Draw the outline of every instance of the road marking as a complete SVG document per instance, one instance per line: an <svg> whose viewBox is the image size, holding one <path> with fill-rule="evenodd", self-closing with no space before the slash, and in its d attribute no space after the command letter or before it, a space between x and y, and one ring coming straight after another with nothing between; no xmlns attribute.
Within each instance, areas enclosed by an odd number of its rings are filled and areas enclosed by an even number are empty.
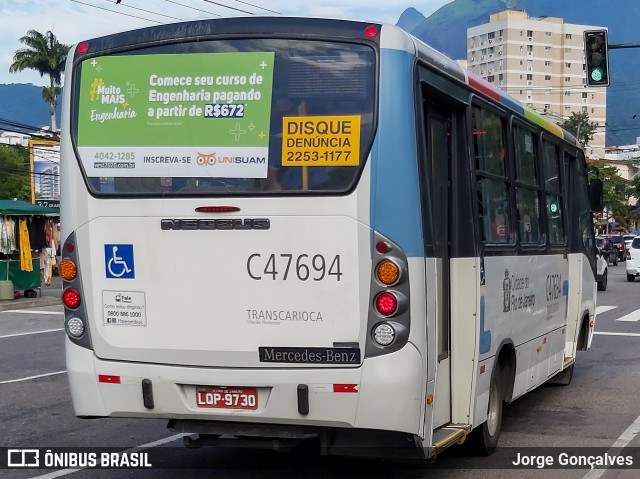
<svg viewBox="0 0 640 479"><path fill-rule="evenodd" d="M598 315L614 309L618 307L616 306L597 306L595 310L595 314Z"/></svg>
<svg viewBox="0 0 640 479"><path fill-rule="evenodd" d="M618 438L611 447L608 453L611 456L619 456L621 452L618 450L627 446L640 432L640 415ZM591 469L582 479L598 479L603 475L607 468L606 466L604 469Z"/></svg>
<svg viewBox="0 0 640 479"><path fill-rule="evenodd" d="M15 379L12 380L0 381L0 385L13 383L22 382L34 379L62 374L66 373L66 370L62 370L64 371L59 371L55 372L42 374L23 378Z"/></svg>
<svg viewBox="0 0 640 479"><path fill-rule="evenodd" d="M640 309L638 309L626 315L616 319L616 321L631 322L636 322L640 321Z"/></svg>
<svg viewBox="0 0 640 479"><path fill-rule="evenodd" d="M6 310L1 312L6 313L10 313L31 314L35 314L54 315L64 315L64 312L52 311L44 311L24 310Z"/></svg>
<svg viewBox="0 0 640 479"><path fill-rule="evenodd" d="M152 448L158 446L173 442L189 434L181 433L169 437L145 444L128 449L121 452L127 452L140 451ZM53 479L58 477L65 476L82 470L86 468L75 468L73 469L64 469L55 471L44 475L34 477L31 479Z"/></svg>
<svg viewBox="0 0 640 479"><path fill-rule="evenodd" d="M35 332L17 333L8 335L0 336L0 339L15 337L30 335L47 333L51 332L62 331L65 329L63 328L59 328L55 329L45 330Z"/></svg>
<svg viewBox="0 0 640 479"><path fill-rule="evenodd" d="M640 333L633 333L613 332L607 332L595 331L594 333L595 335L616 336L640 337Z"/></svg>

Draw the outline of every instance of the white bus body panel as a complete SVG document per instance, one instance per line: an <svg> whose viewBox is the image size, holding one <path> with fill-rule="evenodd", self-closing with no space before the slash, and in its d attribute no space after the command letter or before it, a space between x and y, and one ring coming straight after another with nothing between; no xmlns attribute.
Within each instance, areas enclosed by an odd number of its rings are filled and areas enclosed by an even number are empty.
<svg viewBox="0 0 640 479"><path fill-rule="evenodd" d="M149 216L129 205L127 217L98 217L76 231L81 272L93 280L85 285L85 304L93 323L91 329L93 346L98 357L157 363L212 366L259 367L258 348L262 346L279 347L332 347L334 342L360 342L368 307L370 268L358 267L370 263L370 230L352 218L327 213L326 201L323 214L313 212L315 202L301 199L295 202L306 203L308 215L270 215L271 230L160 231L160 218L171 218L171 213ZM106 323L110 292L122 294L139 293L137 304L144 307L141 327ZM105 245L132 244L135 264L135 279L106 278ZM235 199L225 201L239 206L251 218L261 217L264 213L257 210L255 201ZM211 200L186 200L180 217ZM286 211L289 200L280 200L282 205L272 204L273 211ZM324 262L324 273L313 270L313 257L319 269ZM346 210L353 199L346 199L341 209ZM119 200L109 200L109 205L117 204ZM283 363L269 363L277 368ZM276 276L269 274L275 268Z"/></svg>
<svg viewBox="0 0 640 479"><path fill-rule="evenodd" d="M89 350L76 345L66 339L66 348L72 397L76 416L138 417L271 423L276 424L304 424L312 426L372 428L420 435L424 385L415 379L422 375L424 370L421 356L411 344L390 355L366 359L360 368L326 369L303 369L295 368L271 370L266 374L264 369L201 368L100 360ZM258 389L258 410L203 409L197 407L195 387L202 384L249 385ZM309 386L309 415L298 414L296 389L299 383ZM152 410L144 408L141 392L141 381L146 378L152 380L155 406ZM120 375L120 384L96 383L96 375ZM334 392L333 384L358 384L356 393Z"/></svg>

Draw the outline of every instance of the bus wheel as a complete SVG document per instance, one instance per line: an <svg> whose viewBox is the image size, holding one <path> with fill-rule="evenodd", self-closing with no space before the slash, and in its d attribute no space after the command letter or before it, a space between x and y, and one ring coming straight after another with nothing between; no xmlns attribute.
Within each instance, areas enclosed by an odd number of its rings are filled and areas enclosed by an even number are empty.
<svg viewBox="0 0 640 479"><path fill-rule="evenodd" d="M597 282L597 287L598 291L605 291L607 288L607 279L608 273L607 275L607 270L605 270L601 281Z"/></svg>
<svg viewBox="0 0 640 479"><path fill-rule="evenodd" d="M500 381L501 375L501 371L497 365L497 369L494 372L490 388L487 418L486 422L474 429L470 437L473 450L480 455L488 456L494 453L497 445L501 429L503 406L503 398Z"/></svg>

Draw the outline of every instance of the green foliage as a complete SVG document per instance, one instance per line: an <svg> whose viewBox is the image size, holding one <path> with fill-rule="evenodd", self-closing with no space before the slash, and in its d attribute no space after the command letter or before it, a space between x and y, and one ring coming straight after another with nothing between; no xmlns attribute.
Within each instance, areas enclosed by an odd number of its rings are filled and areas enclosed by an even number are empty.
<svg viewBox="0 0 640 479"><path fill-rule="evenodd" d="M570 117L566 120L560 123L559 126L572 133L582 145L587 145L593 138L598 127L598 123L590 122L589 119L589 115L585 112L572 112Z"/></svg>
<svg viewBox="0 0 640 479"><path fill-rule="evenodd" d="M26 35L18 40L27 47L16 51L9 69L11 73L18 72L28 69L38 71L42 77L46 75L50 78L50 87L43 87L43 98L50 106L52 131L57 131L55 108L66 60L70 46L60 43L52 32L48 31L43 34L35 30L29 30Z"/></svg>
<svg viewBox="0 0 640 479"><path fill-rule="evenodd" d="M605 209L622 225L626 227L629 222L628 199L632 192L630 183L619 175L617 168L602 161L596 161L592 164L599 169L599 177L603 182L603 197Z"/></svg>
<svg viewBox="0 0 640 479"><path fill-rule="evenodd" d="M17 146L10 146L0 145L0 199L11 199L16 198L22 200L31 201L31 189L29 155L27 149Z"/></svg>

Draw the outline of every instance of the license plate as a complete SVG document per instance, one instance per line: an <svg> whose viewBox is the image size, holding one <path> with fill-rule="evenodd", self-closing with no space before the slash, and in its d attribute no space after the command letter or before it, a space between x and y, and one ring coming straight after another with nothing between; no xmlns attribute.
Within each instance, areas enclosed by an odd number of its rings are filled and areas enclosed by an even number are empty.
<svg viewBox="0 0 640 479"><path fill-rule="evenodd" d="M201 386L196 388L196 405L200 408L215 408L228 409L251 410L256 410L258 406L258 398L257 389L250 387L209 387Z"/></svg>

